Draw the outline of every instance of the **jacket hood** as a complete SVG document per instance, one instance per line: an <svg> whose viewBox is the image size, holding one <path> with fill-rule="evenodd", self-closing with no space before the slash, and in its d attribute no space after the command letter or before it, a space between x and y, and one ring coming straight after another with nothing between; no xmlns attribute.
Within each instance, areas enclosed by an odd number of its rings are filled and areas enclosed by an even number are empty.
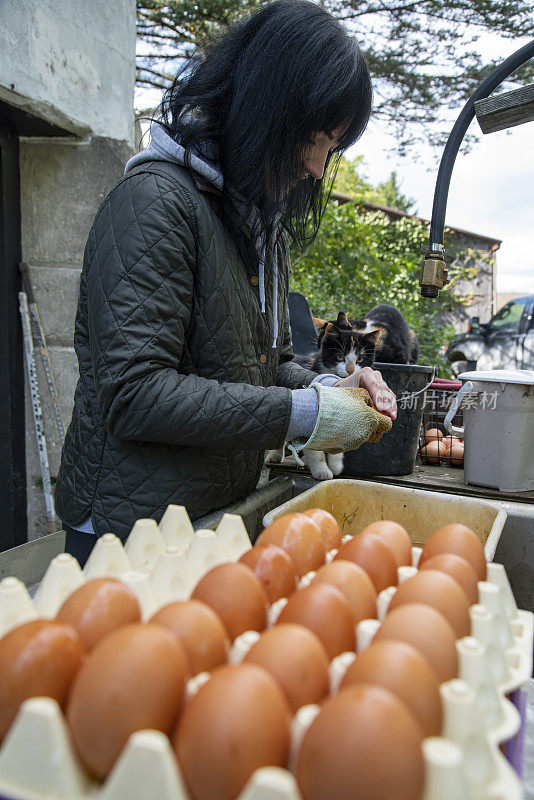
<svg viewBox="0 0 534 800"><path fill-rule="evenodd" d="M221 192L223 186L223 175L216 163L216 157L211 161L205 156L201 157L197 154L190 153L186 164L186 152L183 146L173 139L159 123L152 123L150 131L151 135L151 140L148 147L135 155L127 162L124 172L125 175L140 164L152 161L162 161L173 162L190 169L205 181Z"/></svg>
<svg viewBox="0 0 534 800"><path fill-rule="evenodd" d="M124 174L126 175L132 170L142 164L152 161L164 161L178 164L192 171L199 177L220 192L224 184L223 174L218 165L215 148L210 148L209 143L203 144L202 153L189 151L186 156L186 149L171 137L160 124L153 122L150 129L151 139L148 147L135 155L126 163ZM276 348L278 333L278 321L276 313L277 301L278 267L274 235L267 235L258 224L260 216L256 209L249 221L250 229L258 231L255 237L255 245L259 258L258 278L261 309L265 314L265 267L270 253L273 287L273 338L272 347ZM235 200L239 202L237 195Z"/></svg>

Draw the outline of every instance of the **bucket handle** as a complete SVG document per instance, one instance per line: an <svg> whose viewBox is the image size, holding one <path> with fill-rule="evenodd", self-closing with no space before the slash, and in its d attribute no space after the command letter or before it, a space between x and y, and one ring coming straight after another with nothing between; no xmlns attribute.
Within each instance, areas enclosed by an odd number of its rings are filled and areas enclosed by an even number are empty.
<svg viewBox="0 0 534 800"><path fill-rule="evenodd" d="M414 397L424 392L431 386L434 381L437 367L433 365L433 369L432 376L429 382L420 390L416 392L409 393L408 397ZM401 397L395 395L396 399L401 399Z"/></svg>
<svg viewBox="0 0 534 800"><path fill-rule="evenodd" d="M473 383L470 381L466 381L457 393L451 406L447 413L444 422L444 426L449 433L459 434L463 436L464 432L464 427L457 427L452 424L452 420L459 408L463 397L473 389Z"/></svg>

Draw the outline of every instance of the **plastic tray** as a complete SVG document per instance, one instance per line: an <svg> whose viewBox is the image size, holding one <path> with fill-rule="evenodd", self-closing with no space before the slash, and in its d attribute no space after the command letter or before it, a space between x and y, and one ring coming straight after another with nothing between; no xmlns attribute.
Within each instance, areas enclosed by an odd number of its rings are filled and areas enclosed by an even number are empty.
<svg viewBox="0 0 534 800"><path fill-rule="evenodd" d="M506 512L495 504L475 498L466 498L444 493L429 492L422 490L348 479L337 479L322 482L264 515L264 526L268 525L279 515L319 507L331 512L341 526L343 534L355 535L371 522L381 519L391 519L404 526L409 534L413 545L423 546L434 531L445 525L460 521L472 529L483 544L487 561L492 561L507 516Z"/></svg>

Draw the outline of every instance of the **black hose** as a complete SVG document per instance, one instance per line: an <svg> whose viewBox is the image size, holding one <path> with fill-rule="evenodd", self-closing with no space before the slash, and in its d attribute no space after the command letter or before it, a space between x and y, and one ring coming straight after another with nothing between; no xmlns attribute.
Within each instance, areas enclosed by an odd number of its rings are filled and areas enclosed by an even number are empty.
<svg viewBox="0 0 534 800"><path fill-rule="evenodd" d="M495 88L524 63L534 56L534 39L515 52L499 65L479 86L464 106L448 138L441 160L435 187L429 241L429 254L443 251L445 215L451 176L458 151L467 130L475 114L475 101L489 96Z"/></svg>

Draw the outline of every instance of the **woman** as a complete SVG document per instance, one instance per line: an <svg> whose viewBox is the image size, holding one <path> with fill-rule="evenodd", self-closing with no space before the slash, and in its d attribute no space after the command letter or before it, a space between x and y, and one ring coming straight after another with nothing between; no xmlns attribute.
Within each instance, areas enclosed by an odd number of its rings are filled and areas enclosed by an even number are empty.
<svg viewBox="0 0 534 800"><path fill-rule="evenodd" d="M288 313L289 245L305 247L316 235L328 192L324 175L335 157L360 137L366 126L371 108L371 84L363 55L341 26L321 6L302 0L278 0L232 28L210 52L205 60L176 80L163 99L160 124L152 126L152 145L127 163L125 176L101 205L86 245L75 334L80 374L56 488L57 510L68 532L67 550L88 533L112 531L124 539L138 517L160 518L169 503L185 504L192 520L246 495L256 486L265 450L279 446L287 439L317 449L347 450L384 431L383 414L362 415L362 400L338 388L366 387L377 409L395 419L395 401L378 372L368 369L341 381L335 376L317 376L293 363Z"/></svg>

